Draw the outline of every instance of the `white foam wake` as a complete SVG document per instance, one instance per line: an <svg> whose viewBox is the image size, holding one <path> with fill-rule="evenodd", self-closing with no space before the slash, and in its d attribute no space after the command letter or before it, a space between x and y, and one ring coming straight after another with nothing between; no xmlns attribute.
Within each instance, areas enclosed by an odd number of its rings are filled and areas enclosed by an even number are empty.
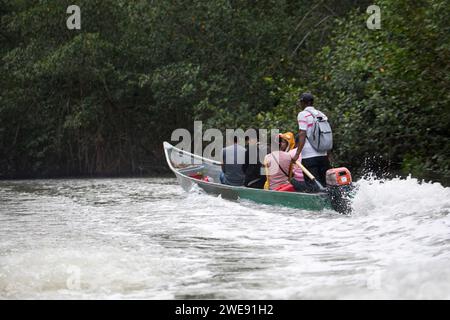
<svg viewBox="0 0 450 320"><path fill-rule="evenodd" d="M444 214L448 214L450 210L450 188L446 188L438 183L432 183L422 182L415 178L408 176L406 179L396 178L389 180L383 179L379 180L372 177L362 179L356 182L358 190L353 201L353 209L356 214L415 214L419 213Z"/></svg>

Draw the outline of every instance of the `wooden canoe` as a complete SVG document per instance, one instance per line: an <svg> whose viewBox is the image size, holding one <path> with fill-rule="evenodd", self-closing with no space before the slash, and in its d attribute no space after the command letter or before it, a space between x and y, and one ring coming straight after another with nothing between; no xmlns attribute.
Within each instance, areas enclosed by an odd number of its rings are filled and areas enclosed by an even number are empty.
<svg viewBox="0 0 450 320"><path fill-rule="evenodd" d="M345 211L340 208L337 208L333 196L328 192L312 193L290 192L248 188L243 186L233 186L225 185L220 183L221 163L213 160L202 157L180 149L173 146L168 142L164 142L163 145L166 159L169 167L173 172L182 188L189 192L195 185L208 194L219 196L225 199L236 200L244 199L263 204L283 206L300 209L318 211L326 209L333 209L340 212ZM211 181L205 181L201 178L207 176L213 179Z"/></svg>

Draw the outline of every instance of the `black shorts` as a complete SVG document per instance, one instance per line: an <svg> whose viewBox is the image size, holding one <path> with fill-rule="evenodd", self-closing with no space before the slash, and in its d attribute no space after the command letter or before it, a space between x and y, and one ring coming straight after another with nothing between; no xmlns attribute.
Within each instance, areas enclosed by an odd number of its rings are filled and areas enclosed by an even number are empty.
<svg viewBox="0 0 450 320"><path fill-rule="evenodd" d="M328 157L329 156L317 156L319 157L315 157L304 159L302 159L302 163L311 173L322 185L322 186L326 187L326 171L330 169L331 167ZM312 181L305 175L304 174L305 180L306 181Z"/></svg>

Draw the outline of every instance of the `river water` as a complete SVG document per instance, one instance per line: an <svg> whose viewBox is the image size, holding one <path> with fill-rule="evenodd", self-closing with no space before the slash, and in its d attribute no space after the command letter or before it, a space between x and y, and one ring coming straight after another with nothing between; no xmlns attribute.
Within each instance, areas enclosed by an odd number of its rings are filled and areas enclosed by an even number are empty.
<svg viewBox="0 0 450 320"><path fill-rule="evenodd" d="M437 184L421 183L414 179L360 180L358 192L353 202L354 212L351 216L338 215L332 211L314 212L244 202L238 203L195 192L186 194L173 178L148 178L144 179L91 179L0 181L0 299L7 299L221 299L408 299L450 299L450 189Z"/></svg>

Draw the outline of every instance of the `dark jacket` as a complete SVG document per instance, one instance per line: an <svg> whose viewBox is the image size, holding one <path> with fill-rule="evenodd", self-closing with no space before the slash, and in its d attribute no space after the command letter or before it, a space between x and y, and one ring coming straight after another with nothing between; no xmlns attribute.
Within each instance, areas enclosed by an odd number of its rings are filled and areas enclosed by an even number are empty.
<svg viewBox="0 0 450 320"><path fill-rule="evenodd" d="M263 189L266 178L265 174L261 174L261 170L262 166L261 162L259 161L261 152L264 156L267 152L267 148L263 145L257 144L257 163L250 163L250 148L248 144L246 147L245 159L245 163L243 166L243 170L245 174L245 180L244 185L247 187L254 188Z"/></svg>

